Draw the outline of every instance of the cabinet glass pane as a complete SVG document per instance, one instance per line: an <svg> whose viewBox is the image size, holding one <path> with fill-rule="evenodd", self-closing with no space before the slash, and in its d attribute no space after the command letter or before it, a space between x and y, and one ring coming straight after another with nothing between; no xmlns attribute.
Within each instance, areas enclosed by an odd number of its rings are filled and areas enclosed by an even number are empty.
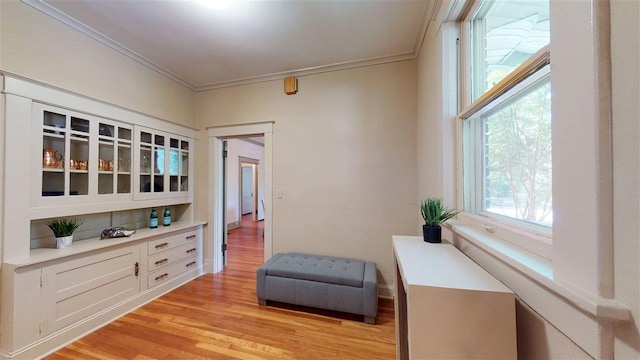
<svg viewBox="0 0 640 360"><path fill-rule="evenodd" d="M42 178L42 196L59 196L64 195L64 174L62 170L44 170Z"/></svg>
<svg viewBox="0 0 640 360"><path fill-rule="evenodd" d="M131 129L130 129L119 127L118 130L118 139L123 140L131 141L132 137L131 136Z"/></svg>
<svg viewBox="0 0 640 360"><path fill-rule="evenodd" d="M187 141L181 141L181 149L187 151L189 150L189 142Z"/></svg>
<svg viewBox="0 0 640 360"><path fill-rule="evenodd" d="M182 176L180 177L181 185L180 191L187 191L189 190L188 177L189 176Z"/></svg>
<svg viewBox="0 0 640 360"><path fill-rule="evenodd" d="M117 192L120 194L126 193L130 193L131 191L131 176L128 174L118 174L117 181L118 181L117 186Z"/></svg>
<svg viewBox="0 0 640 360"><path fill-rule="evenodd" d="M131 173L131 150L130 146L124 145L118 145L118 173Z"/></svg>
<svg viewBox="0 0 640 360"><path fill-rule="evenodd" d="M50 126L60 128L65 128L66 126L66 116L64 115L51 112L47 111L44 111L43 121L43 125L48 126Z"/></svg>
<svg viewBox="0 0 640 360"><path fill-rule="evenodd" d="M187 176L189 171L189 157L188 153L182 153L181 155L180 174L180 175Z"/></svg>
<svg viewBox="0 0 640 360"><path fill-rule="evenodd" d="M140 142L143 143L147 144L151 144L151 141L152 137L150 133L145 132L141 132L140 137Z"/></svg>
<svg viewBox="0 0 640 360"><path fill-rule="evenodd" d="M153 191L156 192L163 192L164 188L164 175L154 175Z"/></svg>
<svg viewBox="0 0 640 360"><path fill-rule="evenodd" d="M151 192L151 176L149 175L141 175L140 178L140 192L144 193L148 193Z"/></svg>
<svg viewBox="0 0 640 360"><path fill-rule="evenodd" d="M100 123L99 126L99 135L102 137L114 137L115 135L114 130L114 126L108 124Z"/></svg>
<svg viewBox="0 0 640 360"><path fill-rule="evenodd" d="M173 176L178 175L179 175L180 160L180 156L179 151L174 149L170 149L169 158L169 174Z"/></svg>
<svg viewBox="0 0 640 360"><path fill-rule="evenodd" d="M108 174L100 173L98 179L98 193L101 194L112 194L114 186L113 185L113 176L112 174Z"/></svg>
<svg viewBox="0 0 640 360"><path fill-rule="evenodd" d="M179 191L179 177L177 176L170 176L170 191L172 192Z"/></svg>
<svg viewBox="0 0 640 360"><path fill-rule="evenodd" d="M71 117L71 130L83 133L88 134L90 130L90 123L88 120L80 119L82 118Z"/></svg>
<svg viewBox="0 0 640 360"><path fill-rule="evenodd" d="M141 146L140 151L140 192L151 192L151 148L146 146Z"/></svg>
<svg viewBox="0 0 640 360"><path fill-rule="evenodd" d="M77 195L88 195L88 175L86 171L82 172L76 172L80 170L72 170L70 174L70 195L74 196Z"/></svg>
<svg viewBox="0 0 640 360"><path fill-rule="evenodd" d="M65 149L65 142L64 135L46 134L43 137L42 165L43 169L54 169L58 168L62 170L64 161L63 161Z"/></svg>
<svg viewBox="0 0 640 360"><path fill-rule="evenodd" d="M154 144L160 146L164 146L165 144L165 137L160 135L155 135L154 140Z"/></svg>
<svg viewBox="0 0 640 360"><path fill-rule="evenodd" d="M165 149L162 147L155 147L154 150L154 174L161 175L165 174Z"/></svg>

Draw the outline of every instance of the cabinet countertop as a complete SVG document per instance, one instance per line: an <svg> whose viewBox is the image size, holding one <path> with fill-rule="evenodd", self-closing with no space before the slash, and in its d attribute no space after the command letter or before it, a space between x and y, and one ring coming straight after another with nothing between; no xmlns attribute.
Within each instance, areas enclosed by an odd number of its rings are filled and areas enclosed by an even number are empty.
<svg viewBox="0 0 640 360"><path fill-rule="evenodd" d="M128 237L111 238L109 239L92 238L76 241L74 241L70 247L61 249L51 248L42 248L31 250L30 256L18 259L12 259L4 262L4 265L8 265L17 268L24 267L93 251L107 248L123 244L132 243L167 234L174 232L205 225L205 221L198 221L196 222L176 222L167 227L160 226L155 229L143 228L137 229L135 233Z"/></svg>

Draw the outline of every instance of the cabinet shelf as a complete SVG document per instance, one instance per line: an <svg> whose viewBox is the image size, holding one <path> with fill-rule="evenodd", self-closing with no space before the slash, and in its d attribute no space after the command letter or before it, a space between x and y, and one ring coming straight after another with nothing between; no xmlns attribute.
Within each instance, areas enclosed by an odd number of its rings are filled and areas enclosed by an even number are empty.
<svg viewBox="0 0 640 360"><path fill-rule="evenodd" d="M58 128L52 128L57 130L53 130L51 131L56 131L55 133L53 132L46 132L48 131L43 132L43 136L49 137L51 138L64 139L66 135L59 133L60 129Z"/></svg>
<svg viewBox="0 0 640 360"><path fill-rule="evenodd" d="M70 173L88 174L88 170L74 169L70 169Z"/></svg>
<svg viewBox="0 0 640 360"><path fill-rule="evenodd" d="M62 168L44 168L43 166L42 171L47 172L55 172L60 173L64 172L64 169Z"/></svg>

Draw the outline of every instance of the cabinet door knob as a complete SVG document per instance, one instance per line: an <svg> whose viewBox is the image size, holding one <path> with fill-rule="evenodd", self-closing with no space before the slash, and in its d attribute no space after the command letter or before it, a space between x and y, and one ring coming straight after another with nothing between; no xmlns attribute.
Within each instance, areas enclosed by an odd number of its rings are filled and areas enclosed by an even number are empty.
<svg viewBox="0 0 640 360"><path fill-rule="evenodd" d="M187 236L186 239L188 240L196 238L196 235L189 235L191 236Z"/></svg>
<svg viewBox="0 0 640 360"><path fill-rule="evenodd" d="M186 253L191 253L197 250L196 248L194 248L187 250Z"/></svg>
<svg viewBox="0 0 640 360"><path fill-rule="evenodd" d="M166 241L165 243L159 244L155 246L155 249L157 249L167 246L168 244Z"/></svg>
<svg viewBox="0 0 640 360"><path fill-rule="evenodd" d="M197 262L195 261L191 262L187 264L186 263L186 267L190 267L197 264Z"/></svg>

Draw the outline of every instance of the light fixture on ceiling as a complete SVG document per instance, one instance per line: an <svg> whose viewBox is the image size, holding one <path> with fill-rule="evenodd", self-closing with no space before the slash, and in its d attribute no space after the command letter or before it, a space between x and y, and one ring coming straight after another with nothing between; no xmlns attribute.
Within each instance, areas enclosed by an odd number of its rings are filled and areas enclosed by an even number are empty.
<svg viewBox="0 0 640 360"><path fill-rule="evenodd" d="M222 10L227 8L236 0L196 0L198 3L206 7L217 10Z"/></svg>

